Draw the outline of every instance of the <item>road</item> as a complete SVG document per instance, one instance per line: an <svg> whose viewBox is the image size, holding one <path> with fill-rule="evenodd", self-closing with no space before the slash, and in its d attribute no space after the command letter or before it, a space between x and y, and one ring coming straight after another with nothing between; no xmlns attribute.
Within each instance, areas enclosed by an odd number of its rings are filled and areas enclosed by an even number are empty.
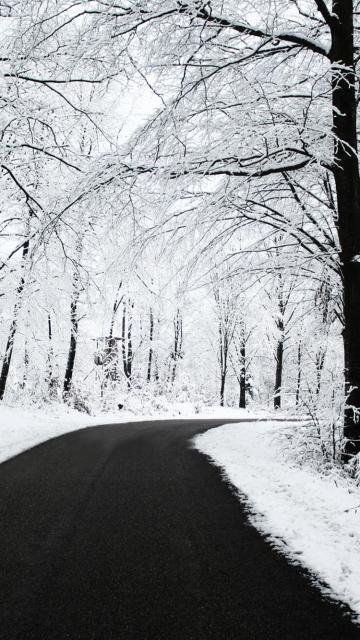
<svg viewBox="0 0 360 640"><path fill-rule="evenodd" d="M219 420L177 420L101 426L79 431L51 440L0 465L0 542L1 546L0 581L0 640L311 640L351 640L360 637L360 628L351 623L345 608L325 599L306 573L279 555L247 521L246 512L220 475L204 456L188 445L195 434L220 424Z"/></svg>

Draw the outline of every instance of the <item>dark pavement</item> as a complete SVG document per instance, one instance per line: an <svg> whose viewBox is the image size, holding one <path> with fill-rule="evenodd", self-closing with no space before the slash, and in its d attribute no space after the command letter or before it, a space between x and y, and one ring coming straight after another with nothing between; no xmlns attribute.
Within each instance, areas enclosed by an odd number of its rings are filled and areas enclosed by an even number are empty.
<svg viewBox="0 0 360 640"><path fill-rule="evenodd" d="M209 464L205 456L190 448L189 440L194 434L221 424L220 420L178 420L103 426L79 431L54 439L0 465L0 598L0 640L311 640L360 640L360 628L352 624L345 608L325 599L303 570L287 563L247 521L245 510L220 475L219 470Z"/></svg>

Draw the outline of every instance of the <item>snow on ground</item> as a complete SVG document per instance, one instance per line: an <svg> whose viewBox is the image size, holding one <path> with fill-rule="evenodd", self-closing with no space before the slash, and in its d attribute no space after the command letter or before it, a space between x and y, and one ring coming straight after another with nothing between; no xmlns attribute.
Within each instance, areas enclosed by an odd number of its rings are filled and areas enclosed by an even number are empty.
<svg viewBox="0 0 360 640"><path fill-rule="evenodd" d="M0 462L12 457L42 442L67 432L86 427L92 423L92 418L86 415L70 409L64 406L51 407L47 410L33 409L23 409L1 405L0 410Z"/></svg>
<svg viewBox="0 0 360 640"><path fill-rule="evenodd" d="M331 476L321 476L314 471L301 469L292 465L281 456L277 434L284 424L257 422L226 425L209 431L195 438L195 447L210 457L214 463L222 469L224 476L238 491L239 499L246 502L251 523L292 560L308 568L325 593L348 604L356 614L356 620L360 622L360 488L340 474Z"/></svg>
<svg viewBox="0 0 360 640"><path fill-rule="evenodd" d="M240 499L246 502L251 523L267 536L272 543L294 561L299 562L310 570L327 593L349 604L360 620L360 488L340 475L320 476L314 471L297 468L282 457L277 436L286 423L272 422L242 422L210 430L194 439L196 448L209 456L223 471L224 475L239 492ZM245 419L266 418L264 411L250 411L208 407L196 412L192 404L178 404L165 411L146 416L123 411L112 414L107 413L91 417L62 405L53 405L46 409L24 409L0 405L0 462L53 437L75 430L101 424L175 418L194 418Z"/></svg>
<svg viewBox="0 0 360 640"><path fill-rule="evenodd" d="M167 407L165 410L149 415L136 415L132 412L123 410L116 413L104 413L93 416L78 412L62 404L49 405L48 409L23 408L13 407L2 404L0 406L0 462L12 457L44 441L74 430L103 424L174 418L181 417L191 418L212 417L216 418L233 419L256 417L261 417L265 413L260 411L252 412L227 408L223 409L216 407L208 407L200 412L195 410L190 403L181 403Z"/></svg>

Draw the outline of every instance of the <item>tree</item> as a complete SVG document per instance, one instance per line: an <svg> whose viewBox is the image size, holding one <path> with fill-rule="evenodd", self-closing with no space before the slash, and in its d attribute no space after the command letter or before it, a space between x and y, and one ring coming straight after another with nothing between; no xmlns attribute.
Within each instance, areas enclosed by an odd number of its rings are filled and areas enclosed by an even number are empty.
<svg viewBox="0 0 360 640"><path fill-rule="evenodd" d="M218 358L220 377L220 406L224 406L225 402L225 389L230 359L230 353L234 338L238 317L238 310L237 306L238 302L237 296L234 296L233 283L229 276L228 270L225 266L222 273L214 273L212 277L212 284L215 303L218 333L217 346Z"/></svg>
<svg viewBox="0 0 360 640"><path fill-rule="evenodd" d="M136 213L144 194L169 194L173 185L173 200L180 197L182 205L168 207L177 224L175 232L187 225L196 198L204 195L202 217L227 223L227 234L252 223L270 233L284 232L308 254L308 264L322 263L339 277L342 286L346 393L345 421L345 459L360 451L360 334L360 188L357 149L357 87L359 4L354 0L285 0L279 5L271 0L213 0L209 2L168 0L90 3L52 0L38 5L35 13L24 1L13 5L18 31L7 54L3 50L2 61L7 89L1 123L4 149L1 168L6 192L37 201L37 210L46 212L37 232L39 241L51 225L52 230L74 203L105 190L128 194L128 208ZM88 104L86 88L109 79L113 72L142 79L153 91L159 107L125 145L121 154L106 142L106 152L92 165L76 151L71 134L75 120L87 120L100 135ZM50 178L55 166L60 186L65 186L66 198L52 194L54 183ZM40 169L45 207L34 194L35 174ZM23 250L22 242L9 250L9 261ZM34 104L34 110L26 111L28 103Z"/></svg>
<svg viewBox="0 0 360 640"><path fill-rule="evenodd" d="M55 372L54 354L53 341L53 336L52 317L49 311L47 315L48 327L48 339L49 343L46 367L46 379L48 386L49 396L52 400L56 396L58 383L58 379Z"/></svg>
<svg viewBox="0 0 360 640"><path fill-rule="evenodd" d="M174 337L174 342L173 349L170 355L170 383L172 387L175 382L178 365L180 361L183 357L183 319L181 310L177 307L175 317L173 321Z"/></svg>
<svg viewBox="0 0 360 640"><path fill-rule="evenodd" d="M139 172L153 172L156 165L172 177L189 175L245 178L248 183L275 176L293 176L301 183L305 172L318 174L318 186L325 179L335 186L336 222L340 246L339 259L343 293L344 343L346 391L345 426L345 458L360 452L360 424L357 418L360 407L360 248L360 185L357 149L357 100L355 79L357 23L354 27L357 3L352 0L332 0L331 9L325 0L282 3L281 13L273 2L253 2L250 10L247 2L169 2L148 2L145 10L142 2L137 2L133 9L116 17L131 30L147 29L150 36L161 34L163 25L167 24L166 41L159 39L161 67L177 65L181 73L178 94L153 121L154 126L146 129L154 136L154 153L135 167ZM191 145L189 132L204 130L208 132L203 144ZM289 228L288 220L280 216L277 220L280 229ZM170 89L156 89L166 101ZM118 36L125 29L116 24ZM153 71L156 60L147 69ZM222 99L218 99L220 86Z"/></svg>
<svg viewBox="0 0 360 640"><path fill-rule="evenodd" d="M133 344L133 316L134 302L129 298L122 302L122 314L121 343L124 373L129 390L131 388L133 369L133 361L134 357Z"/></svg>
<svg viewBox="0 0 360 640"><path fill-rule="evenodd" d="M274 400L274 409L280 409L282 405L283 385L283 377L284 359L287 341L291 332L291 321L293 320L295 309L291 303L291 298L297 283L297 278L287 278L283 271L279 270L274 277L274 286L269 296L276 300L276 308L274 320L276 328L275 367ZM277 257L279 250L278 244L275 246Z"/></svg>
<svg viewBox="0 0 360 640"><path fill-rule="evenodd" d="M149 347L147 367L147 374L146 378L148 383L151 383L152 371L153 355L154 325L154 319L153 310L151 306L149 309Z"/></svg>
<svg viewBox="0 0 360 640"><path fill-rule="evenodd" d="M70 306L70 342L66 367L63 385L63 398L68 401L71 395L74 366L77 348L79 321L78 309L80 296L83 288L79 271L83 248L83 237L80 235L77 241L76 252L76 261L74 265Z"/></svg>
<svg viewBox="0 0 360 640"><path fill-rule="evenodd" d="M250 383L250 367L254 353L249 352L250 339L253 332L253 327L249 328L246 318L247 309L244 308L245 300L240 301L239 319L235 328L233 346L233 352L231 355L231 359L233 370L239 385L239 408L246 408L247 402L247 392L253 393Z"/></svg>
<svg viewBox="0 0 360 640"><path fill-rule="evenodd" d="M30 244L30 235L31 223L34 213L31 207L29 207L29 216L26 224L25 239L22 245L22 249L20 269L20 279L15 292L15 301L12 318L7 339L0 376L0 401L4 396L13 353L15 337L18 329L19 316L22 305L23 297L28 275L31 265L29 258Z"/></svg>

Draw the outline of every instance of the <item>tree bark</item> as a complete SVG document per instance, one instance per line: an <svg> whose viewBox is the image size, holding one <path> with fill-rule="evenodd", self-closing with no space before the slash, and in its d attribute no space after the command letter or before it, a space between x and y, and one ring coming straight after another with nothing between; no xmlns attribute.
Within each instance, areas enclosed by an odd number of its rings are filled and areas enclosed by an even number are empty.
<svg viewBox="0 0 360 640"><path fill-rule="evenodd" d="M223 331L223 328L220 319L219 326L219 340L220 380L220 406L224 407L225 399L225 388L227 372L228 345L226 326Z"/></svg>
<svg viewBox="0 0 360 640"><path fill-rule="evenodd" d="M282 399L282 384L283 368L284 346L284 341L282 337L278 341L277 345L276 354L276 367L275 378L274 401L274 409L281 409Z"/></svg>
<svg viewBox="0 0 360 640"><path fill-rule="evenodd" d="M332 63L333 105L333 129L335 149L335 161L334 176L337 196L338 216L338 231L341 250L341 265L343 286L344 340L344 347L346 398L344 421L344 435L346 439L344 453L344 460L360 452L360 424L358 417L360 405L360 190L359 167L357 153L356 105L354 63L354 47L353 4L352 0L333 0L333 16L331 25L332 37L331 59Z"/></svg>
<svg viewBox="0 0 360 640"><path fill-rule="evenodd" d="M148 357L147 376L147 382L150 383L151 381L152 366L153 354L153 344L154 324L154 320L152 308L150 308L149 315L150 326L149 333L149 344L150 344Z"/></svg>
<svg viewBox="0 0 360 640"><path fill-rule="evenodd" d="M301 382L302 372L301 368L302 364L302 347L301 340L298 345L297 362L297 381L296 392L295 403L296 407L298 407L300 403Z"/></svg>
<svg viewBox="0 0 360 640"><path fill-rule="evenodd" d="M128 388L131 389L132 365L133 360L132 337L132 319L128 309L133 310L134 305L129 299L126 304L125 300L123 304L122 327L122 337L121 335L123 366L124 372L126 379Z"/></svg>
<svg viewBox="0 0 360 640"><path fill-rule="evenodd" d="M175 381L178 363L182 356L183 336L183 332L182 315L179 308L177 311L176 316L174 320L174 350L172 354L173 365L172 366L171 381L171 385L173 385Z"/></svg>
<svg viewBox="0 0 360 640"><path fill-rule="evenodd" d="M128 376L129 384L131 379L132 375L133 351L132 342L132 317L131 314L128 318L127 344L127 362ZM132 303L131 307L132 309L134 305Z"/></svg>
<svg viewBox="0 0 360 640"><path fill-rule="evenodd" d="M113 333L117 314L118 310L123 298L123 296L119 297L119 293L122 287L122 281L120 281L116 294L113 306L111 320L110 325L109 336L110 340L113 337Z"/></svg>
<svg viewBox="0 0 360 640"><path fill-rule="evenodd" d="M322 374L324 366L326 353L324 349L321 347L318 351L316 355L316 385L315 394L317 398L320 395Z"/></svg>
<svg viewBox="0 0 360 640"><path fill-rule="evenodd" d="M225 392L226 376L226 372L222 371L224 372L221 372L220 391L220 406L223 407L224 407L225 397Z"/></svg>
<svg viewBox="0 0 360 640"><path fill-rule="evenodd" d="M246 408L246 352L245 335L244 337L244 341L241 346L240 350L241 364L240 376L239 387L239 408Z"/></svg>
<svg viewBox="0 0 360 640"><path fill-rule="evenodd" d="M49 391L49 395L51 398L56 396L56 392L58 381L55 376L54 367L54 361L53 338L52 325L51 316L48 312L48 333L49 347L47 361L47 382Z"/></svg>
<svg viewBox="0 0 360 640"><path fill-rule="evenodd" d="M30 362L30 359L28 345L27 339L25 342L24 353L24 362L23 377L21 385L21 388L24 390L26 387L28 379L29 366Z"/></svg>
<svg viewBox="0 0 360 640"><path fill-rule="evenodd" d="M16 290L16 301L14 306L13 317L10 327L4 355L0 377L0 401L3 400L5 392L12 356L15 337L18 326L18 317L22 304L22 297L26 281L25 268L29 251L30 244L28 239L24 244L22 252L22 260L21 267L22 273L19 284Z"/></svg>
<svg viewBox="0 0 360 640"><path fill-rule="evenodd" d="M65 400L68 399L71 390L73 375L77 346L78 325L79 323L77 312L78 302L80 294L80 285L78 273L75 270L74 276L72 297L70 307L70 320L71 324L70 337L70 343L63 387L63 396Z"/></svg>

